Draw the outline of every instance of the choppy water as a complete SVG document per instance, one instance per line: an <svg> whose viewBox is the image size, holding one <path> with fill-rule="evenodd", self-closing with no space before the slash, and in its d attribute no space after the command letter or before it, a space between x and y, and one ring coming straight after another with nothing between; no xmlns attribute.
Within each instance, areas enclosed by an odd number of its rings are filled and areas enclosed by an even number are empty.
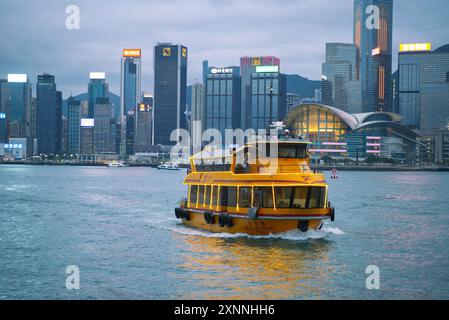
<svg viewBox="0 0 449 320"><path fill-rule="evenodd" d="M186 190L182 183L184 172L159 171L149 168L50 167L38 166L13 166L1 165L0 170L0 299L222 299L428 299L449 299L449 173L420 173L340 172L340 180L330 180L330 199L336 208L337 222L328 224L319 232L311 232L306 235L295 232L269 237L253 237L210 234L182 227L174 217L173 209ZM369 264L380 267L381 289L376 291L367 290L365 269ZM81 276L81 290L68 290L65 286L67 265L78 265Z"/></svg>

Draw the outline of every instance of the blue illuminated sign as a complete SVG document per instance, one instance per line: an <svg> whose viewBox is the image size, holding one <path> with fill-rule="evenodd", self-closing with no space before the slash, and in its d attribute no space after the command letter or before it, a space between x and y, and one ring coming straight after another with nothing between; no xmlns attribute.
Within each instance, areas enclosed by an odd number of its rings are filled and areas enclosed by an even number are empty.
<svg viewBox="0 0 449 320"><path fill-rule="evenodd" d="M5 119L6 117L6 113L0 113L0 119Z"/></svg>

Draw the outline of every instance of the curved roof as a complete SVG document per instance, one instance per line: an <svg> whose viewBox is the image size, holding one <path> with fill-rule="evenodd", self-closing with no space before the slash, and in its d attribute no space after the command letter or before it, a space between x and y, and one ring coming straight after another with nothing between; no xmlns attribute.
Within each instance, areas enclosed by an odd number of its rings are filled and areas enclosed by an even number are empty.
<svg viewBox="0 0 449 320"><path fill-rule="evenodd" d="M310 107L316 107L323 108L327 110L333 114L341 119L351 130L358 130L369 126L374 125L384 124L393 126L397 128L401 128L416 137L416 133L412 130L398 123L402 118L400 115L394 113L386 112L374 112L354 114L350 114L346 112L336 108L322 104L310 103L306 104L302 104L291 110L286 120L288 122L293 120L292 118L296 116L302 109ZM390 119L390 121L380 120L369 120L370 117L379 115L386 116Z"/></svg>
<svg viewBox="0 0 449 320"><path fill-rule="evenodd" d="M449 53L449 44L445 45L444 45L435 50L434 49L434 53Z"/></svg>

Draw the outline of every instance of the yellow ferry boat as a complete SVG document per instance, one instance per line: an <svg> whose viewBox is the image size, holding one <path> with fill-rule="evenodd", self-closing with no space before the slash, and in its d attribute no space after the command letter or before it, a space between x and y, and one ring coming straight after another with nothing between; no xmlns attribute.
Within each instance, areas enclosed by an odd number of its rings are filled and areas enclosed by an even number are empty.
<svg viewBox="0 0 449 320"><path fill-rule="evenodd" d="M220 156L222 161L215 156L213 152L202 152L190 158L191 168L183 183L188 185L188 195L175 210L176 217L182 220L184 225L217 233L223 233L257 235L269 235L298 229L303 232L320 229L327 218L334 222L335 212L328 201L328 187L323 174L310 169L310 157L306 149L310 143L300 138L293 138L289 134L276 139L266 139L247 144L239 149L230 150L227 154ZM269 156L253 156L258 154L258 149L267 150L276 147L278 156L274 164ZM242 164L238 159L245 159Z"/></svg>

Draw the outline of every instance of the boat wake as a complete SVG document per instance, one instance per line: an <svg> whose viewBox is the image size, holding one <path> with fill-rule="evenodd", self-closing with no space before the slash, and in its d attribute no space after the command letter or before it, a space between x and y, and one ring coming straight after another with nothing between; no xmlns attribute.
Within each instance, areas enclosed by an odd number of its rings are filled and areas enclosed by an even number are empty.
<svg viewBox="0 0 449 320"><path fill-rule="evenodd" d="M321 239L325 238L330 235L344 235L344 232L337 228L325 227L318 231L309 231L304 233L298 230L294 230L282 233L277 234L273 234L266 236L255 236L244 234L214 233L190 228L180 225L168 228L170 231L184 235L188 236L192 236L212 238L237 238L260 239L276 239L296 241L303 241Z"/></svg>

